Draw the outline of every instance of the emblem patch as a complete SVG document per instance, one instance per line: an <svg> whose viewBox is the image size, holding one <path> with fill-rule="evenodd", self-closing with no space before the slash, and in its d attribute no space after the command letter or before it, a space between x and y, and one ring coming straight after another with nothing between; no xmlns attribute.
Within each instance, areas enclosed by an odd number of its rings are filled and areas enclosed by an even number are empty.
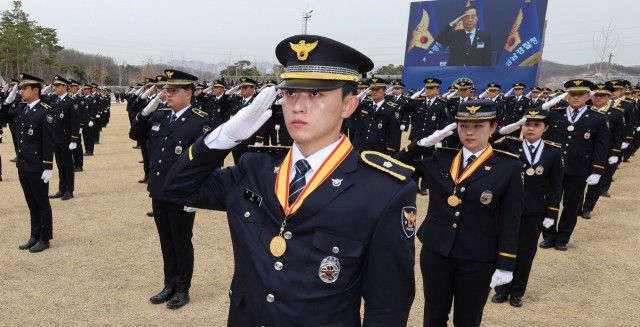
<svg viewBox="0 0 640 327"><path fill-rule="evenodd" d="M319 277L323 282L328 283L334 283L338 279L340 271L340 266L339 259L331 256L329 256L322 260L318 273Z"/></svg>
<svg viewBox="0 0 640 327"><path fill-rule="evenodd" d="M32 136L34 132L32 128L31 127L28 131L28 135L31 136Z"/></svg>
<svg viewBox="0 0 640 327"><path fill-rule="evenodd" d="M480 201L483 204L489 204L492 200L492 196L493 198L492 192L488 190L486 190L481 194Z"/></svg>
<svg viewBox="0 0 640 327"><path fill-rule="evenodd" d="M386 160L383 164L383 166L387 168L391 168L393 165L391 162L387 161Z"/></svg>
<svg viewBox="0 0 640 327"><path fill-rule="evenodd" d="M279 167L275 167L274 169L274 173L278 173L279 169Z"/></svg>
<svg viewBox="0 0 640 327"><path fill-rule="evenodd" d="M395 115L396 119L399 119L399 112L396 112Z"/></svg>
<svg viewBox="0 0 640 327"><path fill-rule="evenodd" d="M342 179L332 179L332 184L334 187L338 187L340 186L342 181L344 180Z"/></svg>
<svg viewBox="0 0 640 327"><path fill-rule="evenodd" d="M415 234L416 216L417 211L416 207L403 207L401 217L401 222L403 230L407 238L411 238Z"/></svg>
<svg viewBox="0 0 640 327"><path fill-rule="evenodd" d="M586 139L589 139L591 135L590 132L586 132L584 135L585 140Z"/></svg>
<svg viewBox="0 0 640 327"><path fill-rule="evenodd" d="M297 55L297 59L300 61L306 61L308 58L308 53L315 49L318 44L319 40L313 43L308 44L307 45L305 40L301 40L298 44L295 44L290 42L291 49L295 51Z"/></svg>
<svg viewBox="0 0 640 327"><path fill-rule="evenodd" d="M543 166L538 166L535 171L536 174L538 175L542 175L544 171L544 170Z"/></svg>
<svg viewBox="0 0 640 327"><path fill-rule="evenodd" d="M434 116L436 115L432 116L432 121L435 121L436 120L436 116Z"/></svg>
<svg viewBox="0 0 640 327"><path fill-rule="evenodd" d="M382 129L383 125L384 124L380 123L378 125L378 129Z"/></svg>
<svg viewBox="0 0 640 327"><path fill-rule="evenodd" d="M76 104L74 104L74 110L77 110L78 109L78 105Z"/></svg>
<svg viewBox="0 0 640 327"><path fill-rule="evenodd" d="M212 129L208 126L204 126L203 129L203 133L206 133Z"/></svg>
<svg viewBox="0 0 640 327"><path fill-rule="evenodd" d="M48 123L52 123L54 120L53 116L51 114L47 114L46 118Z"/></svg>
<svg viewBox="0 0 640 327"><path fill-rule="evenodd" d="M64 118L64 113L60 113L60 118Z"/></svg>
<svg viewBox="0 0 640 327"><path fill-rule="evenodd" d="M175 149L175 153L178 155L180 155L183 151L183 149L181 145L177 145Z"/></svg>

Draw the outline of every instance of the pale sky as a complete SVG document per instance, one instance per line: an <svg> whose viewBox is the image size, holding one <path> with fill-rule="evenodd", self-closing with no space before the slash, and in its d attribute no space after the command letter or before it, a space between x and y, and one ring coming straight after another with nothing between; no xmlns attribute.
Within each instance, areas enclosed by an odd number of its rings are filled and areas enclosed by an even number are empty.
<svg viewBox="0 0 640 327"><path fill-rule="evenodd" d="M120 0L98 1L36 1L24 0L22 9L42 26L57 29L61 45L89 53L100 53L131 64L140 64L145 57L153 56L155 62L166 61L171 55L174 59L199 60L209 63L243 60L275 62L274 47L284 38L301 33L303 11L314 10L308 21L308 34L324 35L350 45L372 58L376 66L390 64L403 64L410 2L406 0L383 1L379 0L266 1L262 0L227 1L158 0L152 1ZM617 2L616 8L603 0L549 0L547 15L548 21L543 59L568 64L579 64L597 61L592 47L593 39L602 40L601 30L613 16L620 40L618 47L614 52L613 62L625 65L640 65L637 55L640 51L640 22L630 2ZM13 8L12 1L0 0L0 10Z"/></svg>

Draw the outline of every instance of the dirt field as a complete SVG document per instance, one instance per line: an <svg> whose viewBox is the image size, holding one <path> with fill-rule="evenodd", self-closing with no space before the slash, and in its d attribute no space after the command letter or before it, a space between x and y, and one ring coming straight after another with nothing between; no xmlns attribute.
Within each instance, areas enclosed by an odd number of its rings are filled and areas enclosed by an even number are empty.
<svg viewBox="0 0 640 327"><path fill-rule="evenodd" d="M135 143L128 138L129 125L124 107L113 105L110 125L103 132L94 157L85 157L84 172L76 174L75 198L69 201L52 200L54 237L51 249L35 255L17 248L29 238L29 213L18 179L15 165L8 161L14 157L10 133L6 128L0 149L4 180L0 185L0 326L113 326L130 325L145 326L192 325L225 326L229 303L228 292L233 270L232 250L225 212L197 211L194 229L195 267L191 291L192 303L177 311L168 310L165 305L152 305L148 299L163 288L162 261L158 237L153 219L144 214L152 209L146 186L137 182L143 175L140 150L132 150ZM640 157L632 157L632 163L623 163L610 192L613 198L600 200L591 220L580 219L567 252L539 249L523 307L514 309L506 303L497 305L487 301L483 326L638 326L640 322L640 205L635 196L640 168ZM409 322L410 326L422 326L423 300L419 265L416 265L416 297ZM418 196L418 217L425 217L428 197ZM49 193L55 193L58 182L55 165ZM225 163L233 164L230 156Z"/></svg>

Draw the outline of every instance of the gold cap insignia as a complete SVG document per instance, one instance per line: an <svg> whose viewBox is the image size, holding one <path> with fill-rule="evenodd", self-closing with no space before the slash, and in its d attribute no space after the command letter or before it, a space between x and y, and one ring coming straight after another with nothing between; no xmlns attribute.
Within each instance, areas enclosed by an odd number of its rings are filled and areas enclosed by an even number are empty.
<svg viewBox="0 0 640 327"><path fill-rule="evenodd" d="M536 115L539 114L539 111L529 111L529 114L531 118L535 118Z"/></svg>
<svg viewBox="0 0 640 327"><path fill-rule="evenodd" d="M57 80L58 80L58 76L55 76L54 79Z"/></svg>
<svg viewBox="0 0 640 327"><path fill-rule="evenodd" d="M399 82L394 83L397 85L399 85Z"/></svg>
<svg viewBox="0 0 640 327"><path fill-rule="evenodd" d="M20 79L23 79L23 74L20 74Z"/></svg>
<svg viewBox="0 0 640 327"><path fill-rule="evenodd" d="M602 89L606 86L603 84L599 85L596 86L600 89Z"/></svg>
<svg viewBox="0 0 640 327"><path fill-rule="evenodd" d="M161 80L162 80L162 76L161 78L160 76L156 79Z"/></svg>
<svg viewBox="0 0 640 327"><path fill-rule="evenodd" d="M416 213L414 212L407 212L405 209L404 211L404 216L407 220L407 227L412 228L413 228L415 223L415 219Z"/></svg>
<svg viewBox="0 0 640 327"><path fill-rule="evenodd" d="M297 59L300 61L304 61L308 59L308 54L314 49L315 49L319 41L319 40L313 43L308 44L307 45L305 40L301 40L298 44L295 44L290 42L291 49L295 51L297 55Z"/></svg>
<svg viewBox="0 0 640 327"><path fill-rule="evenodd" d="M480 106L471 106L467 107L467 108L472 115L476 113L476 111L480 109L482 107Z"/></svg>
<svg viewBox="0 0 640 327"><path fill-rule="evenodd" d="M464 86L466 83L467 82L460 82L459 85Z"/></svg>
<svg viewBox="0 0 640 327"><path fill-rule="evenodd" d="M169 78L172 78L172 76L174 73L175 72L167 71L166 74Z"/></svg>
<svg viewBox="0 0 640 327"><path fill-rule="evenodd" d="M242 78L241 81L244 82L246 81L246 78Z"/></svg>
<svg viewBox="0 0 640 327"><path fill-rule="evenodd" d="M372 80L375 84L378 80L379 79L372 79Z"/></svg>
<svg viewBox="0 0 640 327"><path fill-rule="evenodd" d="M432 79L431 79L426 80L430 83L434 80Z"/></svg>
<svg viewBox="0 0 640 327"><path fill-rule="evenodd" d="M515 83L515 86L520 86L520 84L519 83Z"/></svg>
<svg viewBox="0 0 640 327"><path fill-rule="evenodd" d="M616 83L617 85L617 81L611 81L611 84L615 85ZM22 74L21 77L22 79Z"/></svg>
<svg viewBox="0 0 640 327"><path fill-rule="evenodd" d="M584 82L581 80L575 80L577 81L573 81L576 86L580 85L580 84Z"/></svg>
<svg viewBox="0 0 640 327"><path fill-rule="evenodd" d="M496 85L494 84L490 84L491 87L492 85L492 87Z"/></svg>

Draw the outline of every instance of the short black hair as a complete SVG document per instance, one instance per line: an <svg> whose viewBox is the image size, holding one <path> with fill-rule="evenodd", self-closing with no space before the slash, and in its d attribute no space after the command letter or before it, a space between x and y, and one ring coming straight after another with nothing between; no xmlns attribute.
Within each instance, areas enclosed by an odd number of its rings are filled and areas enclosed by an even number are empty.
<svg viewBox="0 0 640 327"><path fill-rule="evenodd" d="M194 84L190 84L180 87L186 91L192 90L190 91L192 91L192 95L195 94L196 89Z"/></svg>
<svg viewBox="0 0 640 327"><path fill-rule="evenodd" d="M342 94L343 100L346 96L351 95L357 95L357 85L352 83L347 83L341 88L342 90Z"/></svg>
<svg viewBox="0 0 640 327"><path fill-rule="evenodd" d="M32 84L26 86L30 86L32 89L37 88L38 88L39 92L43 91L42 90L42 85L39 83L36 83Z"/></svg>
<svg viewBox="0 0 640 327"><path fill-rule="evenodd" d="M464 8L461 13L462 16L466 11L467 11L472 9L476 11L476 15L480 16L479 15L479 11L478 7L474 6L469 6L465 8Z"/></svg>

